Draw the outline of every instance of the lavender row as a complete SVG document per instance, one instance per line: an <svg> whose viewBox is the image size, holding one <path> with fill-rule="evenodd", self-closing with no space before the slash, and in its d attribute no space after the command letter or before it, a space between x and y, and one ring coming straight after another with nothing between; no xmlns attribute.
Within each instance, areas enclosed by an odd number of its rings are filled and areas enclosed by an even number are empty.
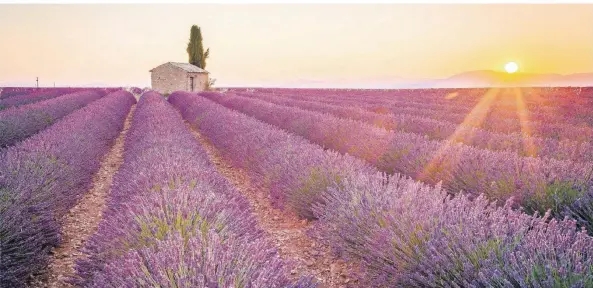
<svg viewBox="0 0 593 288"><path fill-rule="evenodd" d="M37 272L47 264L49 250L60 243L60 219L82 196L90 187L93 174L99 169L101 157L105 154L123 126L123 121L135 100L128 92L115 92L69 115L51 127L15 146L10 147L1 152L0 157L0 287L19 287L24 285L29 274Z"/></svg>
<svg viewBox="0 0 593 288"><path fill-rule="evenodd" d="M582 141L588 141L593 135L593 128L583 122L593 123L592 119L582 119L582 117L575 117L575 106L557 115L567 115L573 118L578 118L579 125L566 123L567 118L562 120L565 122L537 121L532 121L532 116L529 110L516 111L503 117L493 112L491 108L496 99L495 89L489 94L484 96L479 104L471 112L457 113L451 111L439 109L428 109L424 106L413 107L403 104L408 101L397 104L381 103L373 103L373 99L362 98L355 100L342 99L340 93L336 96L328 95L307 96L307 94L270 94L276 97L291 98L301 100L317 102L348 107L352 106L379 113L410 114L420 117L451 122L455 124L480 128L501 133L521 133L544 138L567 139ZM468 113L481 116L473 119L467 119ZM586 110L584 114L590 118L591 113ZM468 105L466 102L461 105ZM470 105L473 109L475 105ZM586 107L591 105L582 105Z"/></svg>
<svg viewBox="0 0 593 288"><path fill-rule="evenodd" d="M104 91L94 90L92 91L81 91L65 95L52 99L6 110L0 112L0 148L10 146L29 137L51 125L61 118L86 105L100 98L104 95Z"/></svg>
<svg viewBox="0 0 593 288"><path fill-rule="evenodd" d="M0 99L4 99L9 98L14 96L23 95L30 93L33 93L34 91L45 90L45 89L34 88L24 87L1 87L0 90Z"/></svg>
<svg viewBox="0 0 593 288"><path fill-rule="evenodd" d="M293 107L285 107L256 99L217 93L206 92L199 94L225 106L245 113L258 119L296 134L324 147L365 160L383 172L392 173L400 173L425 182L435 184L442 181L445 188L453 194L463 190L470 194L485 194L492 200L504 200L515 197L520 204L532 210L543 212L550 208L555 208L555 213L560 213L577 199L586 196L593 188L593 164L541 158L521 157L515 153L484 150L448 141L436 141L416 134L385 130L356 120L346 119Z"/></svg>
<svg viewBox="0 0 593 288"><path fill-rule="evenodd" d="M264 238L246 199L224 178L217 173L206 153L187 128L179 114L161 95L154 92L147 92L141 97L134 114L131 127L126 136L124 151L124 162L114 177L111 193L98 230L89 240L84 249L85 259L76 265L77 276L73 283L86 287L132 287L147 286L170 287L314 287L307 278L292 284L286 277L289 272L277 253L273 244Z"/></svg>
<svg viewBox="0 0 593 288"><path fill-rule="evenodd" d="M66 94L77 92L82 89L52 89L50 90L40 91L12 97L5 99L0 100L0 110L6 109L11 107L20 106L37 102L50 99Z"/></svg>
<svg viewBox="0 0 593 288"><path fill-rule="evenodd" d="M593 283L593 257L593 239L584 231L577 230L575 222L570 220L558 221L545 217L529 216L511 208L511 203L499 208L481 196L472 201L463 195L451 198L443 188L429 186L398 175L386 176L367 164L347 155L341 155L313 144L299 137L236 111L230 110L205 98L184 92L174 92L168 100L182 112L183 117L212 142L235 165L246 169L255 180L267 182L272 188L271 200L280 206L296 210L303 217L318 218L312 233L347 259L358 259L362 262L365 274L362 285L366 287L502 287L510 286L529 287L584 287Z"/></svg>
<svg viewBox="0 0 593 288"><path fill-rule="evenodd" d="M303 101L257 94L251 94L250 97L285 106L301 108L307 110L331 114L338 117L359 120L383 128L400 132L405 132L428 136L430 139L445 140L463 143L467 145L490 150L515 152L521 155L536 157L545 157L563 160L570 160L578 162L588 162L593 161L593 145L589 142L582 142L567 140L559 141L552 138L544 138L532 137L518 133L506 134L493 132L468 126L459 126L452 123L419 117L407 114L383 114L375 113L359 108L326 104L318 102Z"/></svg>

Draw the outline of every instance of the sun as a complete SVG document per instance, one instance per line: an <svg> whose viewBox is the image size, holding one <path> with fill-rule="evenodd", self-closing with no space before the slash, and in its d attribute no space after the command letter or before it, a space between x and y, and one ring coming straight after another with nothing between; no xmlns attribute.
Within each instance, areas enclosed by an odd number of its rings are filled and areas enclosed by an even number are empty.
<svg viewBox="0 0 593 288"><path fill-rule="evenodd" d="M517 64L518 63L513 62L509 62L505 64L505 68L504 66L506 72L512 74L510 73L515 73L518 69L519 68Z"/></svg>

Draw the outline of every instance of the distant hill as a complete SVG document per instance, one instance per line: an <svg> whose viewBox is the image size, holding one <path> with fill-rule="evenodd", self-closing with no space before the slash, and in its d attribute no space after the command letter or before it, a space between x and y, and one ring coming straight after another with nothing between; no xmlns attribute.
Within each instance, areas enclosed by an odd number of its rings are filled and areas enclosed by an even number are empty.
<svg viewBox="0 0 593 288"><path fill-rule="evenodd" d="M510 74L502 72L487 70L479 70L466 72L454 75L449 78L424 82L415 84L418 88L454 88L493 87L521 86L525 87L534 86L593 86L593 73L584 73L564 75L558 74L541 74L519 73Z"/></svg>

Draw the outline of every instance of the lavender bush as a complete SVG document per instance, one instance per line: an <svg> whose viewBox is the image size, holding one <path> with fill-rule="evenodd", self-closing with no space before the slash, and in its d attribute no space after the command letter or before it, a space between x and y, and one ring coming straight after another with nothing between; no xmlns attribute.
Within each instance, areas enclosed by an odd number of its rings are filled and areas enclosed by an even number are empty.
<svg viewBox="0 0 593 288"><path fill-rule="evenodd" d="M270 243L259 239L246 243L242 240L237 240L232 237L224 239L216 232L209 230L204 235L188 238L175 234L162 241L158 241L154 247L148 247L132 250L124 257L120 257L106 265L103 272L96 275L95 280L89 287L138 287L147 286L172 287L312 287L306 279L302 279L294 283L288 283L283 275L285 271L280 261L258 262L262 259L273 259L277 258L275 249L270 249Z"/></svg>
<svg viewBox="0 0 593 288"><path fill-rule="evenodd" d="M544 217L530 216L512 208L510 201L503 207L498 207L481 196L473 200L461 195L452 198L440 187L429 187L397 175L387 179L378 175L358 175L342 182L341 188L327 193L326 205L315 210L323 214L318 224L320 234L342 254L360 259L365 263L369 285L375 287L411 286L416 287L587 287L593 284L593 239L584 231L577 230L575 220L551 220L548 213Z"/></svg>
<svg viewBox="0 0 593 288"><path fill-rule="evenodd" d="M105 93L96 89L91 91L81 91L65 95L52 99L31 104L0 111L0 148L2 148L13 145L42 130L51 125L61 118L86 105L102 97Z"/></svg>
<svg viewBox="0 0 593 288"><path fill-rule="evenodd" d="M265 239L255 220L247 201L228 181L217 173L206 153L188 129L177 111L167 103L161 95L154 92L146 92L140 99L127 135L124 150L124 162L115 176L110 197L97 232L87 242L84 251L85 259L76 265L77 277L71 281L79 286L92 287L126 287L149 286L174 287L284 287L295 284L299 287L315 287L307 278L292 284L286 277L288 266L282 262L272 243Z"/></svg>
<svg viewBox="0 0 593 288"><path fill-rule="evenodd" d="M98 170L101 158L105 154L123 126L123 121L135 100L128 92L115 92L67 116L48 129L16 145L3 150L0 155L0 287L19 287L24 285L27 277L43 268L47 263L48 249L59 244L60 232L59 220L82 196L90 187L93 174Z"/></svg>

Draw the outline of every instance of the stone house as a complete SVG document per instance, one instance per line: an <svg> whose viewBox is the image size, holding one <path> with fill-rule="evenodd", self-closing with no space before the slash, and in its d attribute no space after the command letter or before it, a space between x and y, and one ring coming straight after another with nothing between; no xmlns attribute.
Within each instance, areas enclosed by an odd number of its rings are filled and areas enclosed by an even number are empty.
<svg viewBox="0 0 593 288"><path fill-rule="evenodd" d="M175 91L180 91L197 92L206 90L208 85L209 77L207 71L189 63L167 62L148 71L151 72L151 83L152 89L162 94L169 94Z"/></svg>

